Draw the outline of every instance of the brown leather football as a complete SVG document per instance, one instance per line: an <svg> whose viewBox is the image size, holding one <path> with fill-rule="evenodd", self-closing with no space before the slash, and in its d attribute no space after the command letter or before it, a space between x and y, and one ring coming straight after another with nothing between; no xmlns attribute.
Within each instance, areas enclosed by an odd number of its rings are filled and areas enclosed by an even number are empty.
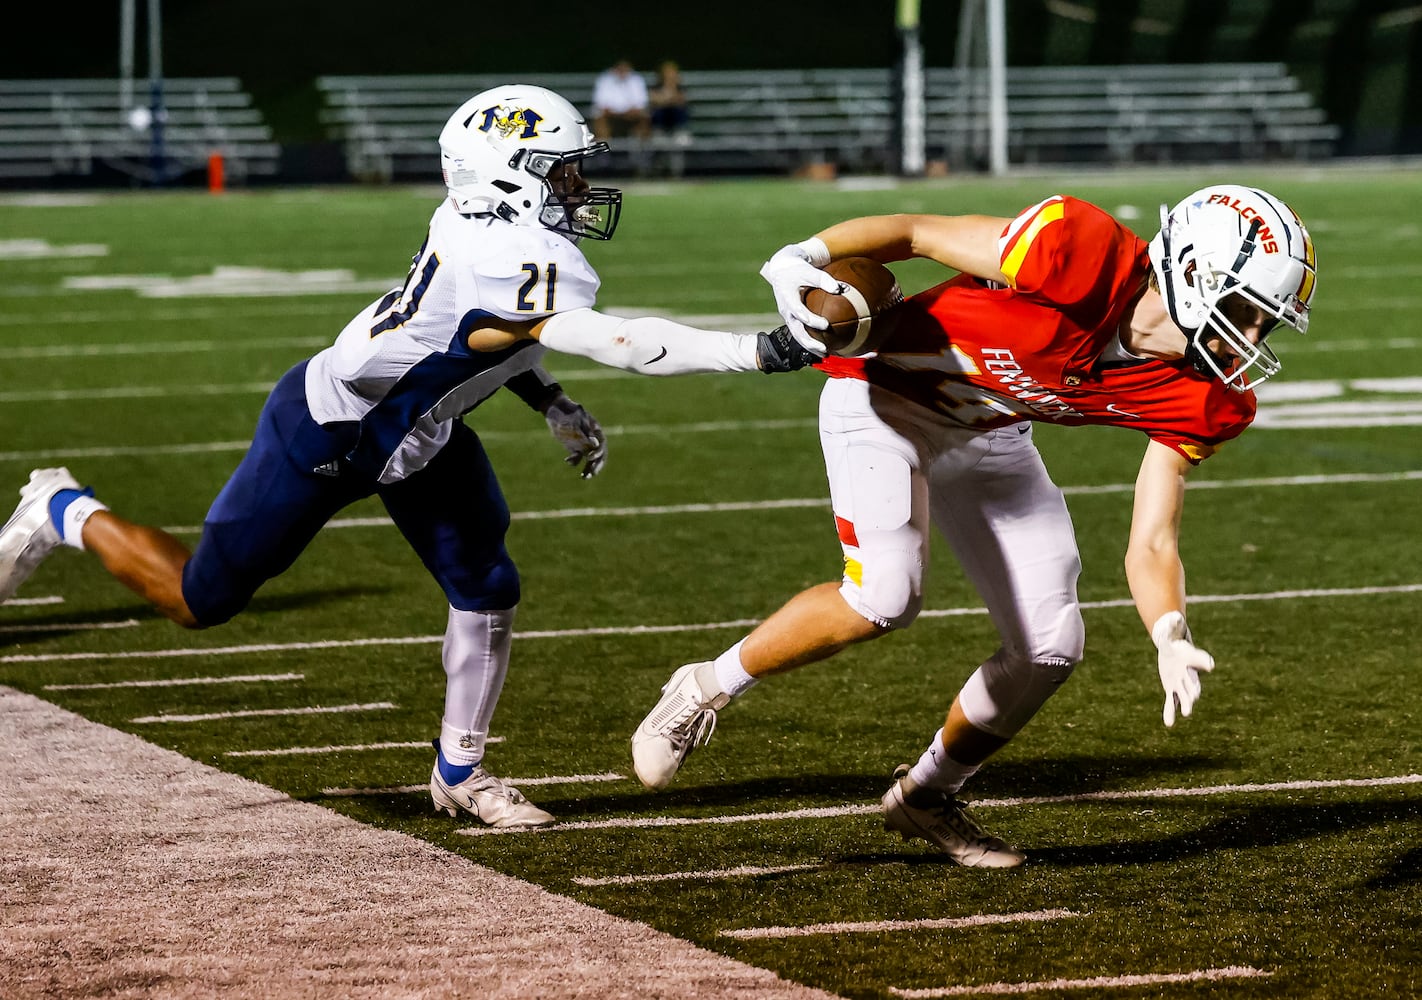
<svg viewBox="0 0 1422 1000"><path fill-rule="evenodd" d="M848 257L833 261L823 269L845 287L843 294L833 294L814 287L805 292L804 302L811 310L829 320L830 326L825 330L807 329L809 333L824 344L832 354L849 357L875 352L889 323L879 323L879 336L875 335L876 318L903 302L903 294L894 274L882 263L867 257Z"/></svg>

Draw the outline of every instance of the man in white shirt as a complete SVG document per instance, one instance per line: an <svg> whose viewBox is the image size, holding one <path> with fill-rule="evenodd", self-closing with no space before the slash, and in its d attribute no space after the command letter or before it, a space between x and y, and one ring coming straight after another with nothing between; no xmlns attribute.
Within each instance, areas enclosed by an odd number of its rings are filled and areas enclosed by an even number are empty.
<svg viewBox="0 0 1422 1000"><path fill-rule="evenodd" d="M596 138L602 141L621 136L629 136L641 140L649 139L651 130L648 90L643 79L634 69L631 62L623 59L599 75L595 81L593 94L594 116L593 128Z"/></svg>

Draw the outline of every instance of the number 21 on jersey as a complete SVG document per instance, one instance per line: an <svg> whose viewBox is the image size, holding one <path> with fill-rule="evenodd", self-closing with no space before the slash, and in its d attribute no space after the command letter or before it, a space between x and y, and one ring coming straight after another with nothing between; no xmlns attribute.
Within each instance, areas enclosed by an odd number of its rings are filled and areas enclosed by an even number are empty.
<svg viewBox="0 0 1422 1000"><path fill-rule="evenodd" d="M539 311L538 298L542 299L541 311L550 313L555 311L555 294L557 278L557 263L550 262L540 271L539 265L532 263L524 263L521 268L528 276L519 289L516 309L521 312L532 312ZM541 282L545 286L540 297L538 289Z"/></svg>

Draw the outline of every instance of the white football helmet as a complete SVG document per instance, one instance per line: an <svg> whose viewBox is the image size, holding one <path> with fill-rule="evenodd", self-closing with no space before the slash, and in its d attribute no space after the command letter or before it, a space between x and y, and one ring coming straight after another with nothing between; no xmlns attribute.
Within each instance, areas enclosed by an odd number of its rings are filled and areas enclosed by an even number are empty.
<svg viewBox="0 0 1422 1000"><path fill-rule="evenodd" d="M439 138L443 176L451 200L461 214L492 214L515 225L543 226L573 238L611 239L620 215L621 190L588 187L581 175L582 160L608 151L607 143L595 142L583 116L566 100L550 90L532 85L512 84L484 91L464 103L446 123Z"/></svg>
<svg viewBox="0 0 1422 1000"><path fill-rule="evenodd" d="M1161 229L1149 245L1149 255L1161 293L1172 318L1190 338L1185 357L1203 374L1216 376L1235 391L1246 392L1279 371L1281 364L1264 338L1280 321L1303 333L1307 328L1316 275L1315 246L1299 218L1286 204L1264 191L1237 185L1216 185L1194 192L1169 211L1161 205ZM1250 311L1244 303L1264 311L1264 324L1255 343L1239 327ZM1210 351L1204 342L1218 336L1228 351Z"/></svg>

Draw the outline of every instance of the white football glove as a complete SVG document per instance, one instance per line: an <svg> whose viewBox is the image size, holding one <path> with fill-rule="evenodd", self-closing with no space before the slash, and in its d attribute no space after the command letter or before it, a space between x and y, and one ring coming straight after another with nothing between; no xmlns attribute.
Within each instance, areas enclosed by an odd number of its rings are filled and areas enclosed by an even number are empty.
<svg viewBox="0 0 1422 1000"><path fill-rule="evenodd" d="M567 464L576 467L582 464L581 475L585 480L596 475L605 465L607 448L605 434L591 414L565 394L558 394L543 412L553 437L568 451Z"/></svg>
<svg viewBox="0 0 1422 1000"><path fill-rule="evenodd" d="M1201 691L1200 673L1211 671L1214 666L1213 656L1194 645L1183 614L1177 610L1164 614L1153 626L1151 634L1158 651L1158 667L1160 679L1165 692L1163 720L1166 727L1174 726L1177 703L1182 717L1189 717Z"/></svg>
<svg viewBox="0 0 1422 1000"><path fill-rule="evenodd" d="M829 253L823 242L815 236L800 243L787 245L776 252L761 268L760 274L771 286L778 310L791 334L800 345L818 357L828 354L825 345L808 333L806 327L822 330L828 328L828 321L805 306L802 295L804 289L814 287L836 294L841 290L840 283L820 269L830 261Z"/></svg>

